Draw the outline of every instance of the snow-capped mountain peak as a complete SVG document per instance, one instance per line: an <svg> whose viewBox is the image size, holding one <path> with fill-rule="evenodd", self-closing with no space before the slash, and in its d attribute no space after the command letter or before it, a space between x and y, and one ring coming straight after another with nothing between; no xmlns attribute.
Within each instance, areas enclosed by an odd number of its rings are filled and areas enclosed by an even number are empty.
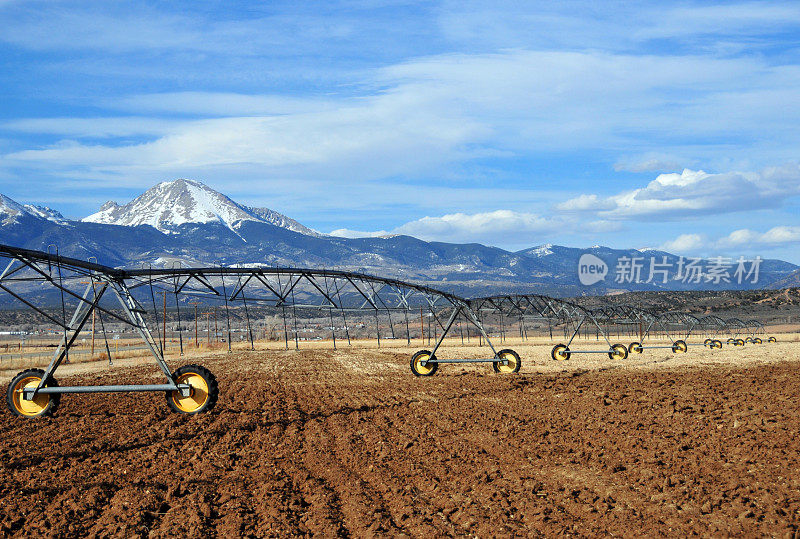
<svg viewBox="0 0 800 539"><path fill-rule="evenodd" d="M265 208L251 208L238 204L226 196L198 181L186 179L178 179L158 184L127 204L120 205L112 201L105 203L98 212L83 219L82 221L127 226L150 225L162 232L170 234L178 232L177 228L187 223L198 224L218 223L225 226L238 235L237 231L245 221L265 222L300 233L312 235L320 235L314 231L279 213Z"/></svg>
<svg viewBox="0 0 800 539"><path fill-rule="evenodd" d="M199 182L185 179L180 179L158 184L127 204L121 206L111 201L104 204L100 211L83 219L82 221L129 226L149 225L165 233L173 233L176 227L186 223L197 223L202 224L214 222L222 223L232 229L235 223L244 219L252 219L251 215L230 199Z"/></svg>
<svg viewBox="0 0 800 539"><path fill-rule="evenodd" d="M37 217L55 222L61 224L63 224L67 222L66 218L58 211L48 207L30 204L27 204L23 206L27 212Z"/></svg>

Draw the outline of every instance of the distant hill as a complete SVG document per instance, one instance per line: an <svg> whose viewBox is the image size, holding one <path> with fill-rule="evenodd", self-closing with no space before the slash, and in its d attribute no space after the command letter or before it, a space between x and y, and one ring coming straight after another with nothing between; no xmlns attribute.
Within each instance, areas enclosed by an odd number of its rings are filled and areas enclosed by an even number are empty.
<svg viewBox="0 0 800 539"><path fill-rule="evenodd" d="M790 273L784 277L775 281L769 284L769 288L778 289L800 287L800 268Z"/></svg>
<svg viewBox="0 0 800 539"><path fill-rule="evenodd" d="M95 213L79 221L69 220L53 209L21 204L0 194L0 243L33 249L58 249L61 254L83 259L94 257L101 263L113 266L247 264L336 268L394 277L431 284L467 296L499 292L530 292L558 296L594 295L633 290L753 289L797 282L799 266L779 260L764 260L760 265L758 282L738 282L734 277L735 265L728 268L728 281L713 282L704 276L695 283L682 268L689 261L670 253L652 250L617 250L599 246L583 249L546 244L514 252L475 243L463 244L428 242L404 235L349 239L322 234L270 209L245 206L197 181L182 179L160 183L126 204L109 201ZM577 264L584 254L591 254L608 266L606 278L588 287L580 284ZM631 282L617 271L628 263L637 267L642 282ZM659 264L665 263L672 269L650 275L650 259ZM708 267L714 261L700 261L699 266Z"/></svg>

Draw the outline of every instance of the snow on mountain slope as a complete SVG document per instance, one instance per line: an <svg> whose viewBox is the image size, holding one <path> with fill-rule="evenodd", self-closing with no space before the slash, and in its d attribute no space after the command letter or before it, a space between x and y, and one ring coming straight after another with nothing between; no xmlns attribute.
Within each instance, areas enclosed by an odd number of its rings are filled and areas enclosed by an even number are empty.
<svg viewBox="0 0 800 539"><path fill-rule="evenodd" d="M23 205L0 193L0 224L4 225L18 222L21 217L49 220L59 224L64 224L68 223L61 213L48 207L27 204Z"/></svg>
<svg viewBox="0 0 800 539"><path fill-rule="evenodd" d="M37 217L49 220L61 224L65 224L67 221L61 213L49 207L30 204L25 204L24 207L27 212Z"/></svg>
<svg viewBox="0 0 800 539"><path fill-rule="evenodd" d="M306 235L318 237L324 236L324 234L305 226L298 222L282 214L268 208L243 207L265 222L272 224L276 226Z"/></svg>
<svg viewBox="0 0 800 539"><path fill-rule="evenodd" d="M128 226L149 225L165 233L176 233L179 226L188 223L202 224L215 223L222 224L238 235L237 231L244 221L264 222L304 234L318 236L318 233L279 213L265 208L251 208L238 204L226 196L197 181L185 179L180 179L158 184L124 206L111 201L103 205L98 212L83 219L81 221Z"/></svg>
<svg viewBox="0 0 800 539"><path fill-rule="evenodd" d="M27 214L28 212L25 207L5 195L0 194L0 218L4 221L15 219L17 216Z"/></svg>
<svg viewBox="0 0 800 539"><path fill-rule="evenodd" d="M539 257L547 256L553 254L552 248L554 244L548 243L549 244L544 244L530 249L525 252L530 256L534 256Z"/></svg>

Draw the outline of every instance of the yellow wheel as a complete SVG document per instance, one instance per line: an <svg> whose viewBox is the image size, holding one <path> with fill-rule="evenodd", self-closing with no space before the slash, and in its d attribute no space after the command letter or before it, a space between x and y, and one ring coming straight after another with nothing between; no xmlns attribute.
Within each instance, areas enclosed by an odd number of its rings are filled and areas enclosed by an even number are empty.
<svg viewBox="0 0 800 539"><path fill-rule="evenodd" d="M774 337L769 337L768 340L768 342L772 343L776 343L777 341L778 340Z"/></svg>
<svg viewBox="0 0 800 539"><path fill-rule="evenodd" d="M216 403L218 396L218 385L215 377L210 371L199 365L187 365L176 370L172 377L176 384L191 386L187 395L180 390L166 392L167 404L173 411L186 414L196 414L210 411Z"/></svg>
<svg viewBox="0 0 800 539"><path fill-rule="evenodd" d="M751 337L747 337L745 340L745 343L753 343L753 339Z"/></svg>
<svg viewBox="0 0 800 539"><path fill-rule="evenodd" d="M708 338L704 340L704 346L708 348L712 348L714 347L714 343L712 339Z"/></svg>
<svg viewBox="0 0 800 539"><path fill-rule="evenodd" d="M567 345L562 344L558 344L552 349L551 354L552 359L558 361L562 361L569 360L571 356L571 353Z"/></svg>
<svg viewBox="0 0 800 539"><path fill-rule="evenodd" d="M628 349L624 345L620 344L614 344L611 349L608 353L609 359L615 359L620 360L628 358Z"/></svg>
<svg viewBox="0 0 800 539"><path fill-rule="evenodd" d="M431 376L435 374L438 369L438 362L427 362L432 359L435 360L435 356L432 355L430 351L422 350L415 353L412 357L410 362L411 370L415 376Z"/></svg>
<svg viewBox="0 0 800 539"><path fill-rule="evenodd" d="M631 353L642 354L643 352L643 347L641 343L637 342L632 342L628 348L628 349Z"/></svg>
<svg viewBox="0 0 800 539"><path fill-rule="evenodd" d="M735 346L739 346L741 347L745 346L745 341L741 339L736 339L735 344Z"/></svg>
<svg viewBox="0 0 800 539"><path fill-rule="evenodd" d="M510 349L505 349L498 352L497 357L502 360L506 360L508 364L503 364L502 362L496 361L492 363L495 372L504 374L517 373L521 367L521 359L517 353Z"/></svg>
<svg viewBox="0 0 800 539"><path fill-rule="evenodd" d="M732 345L736 346L736 343L737 339L733 338L728 338L726 342L727 342L728 345Z"/></svg>
<svg viewBox="0 0 800 539"><path fill-rule="evenodd" d="M7 392L7 404L12 413L20 417L33 418L54 415L60 401L60 394L38 394L31 400L25 400L24 395L24 390L37 388L44 375L44 371L40 369L28 369L17 374L9 384ZM48 387L57 387L57 382L51 378Z"/></svg>
<svg viewBox="0 0 800 539"><path fill-rule="evenodd" d="M722 343L720 340L714 339L716 340L713 340L712 348L722 349Z"/></svg>
<svg viewBox="0 0 800 539"><path fill-rule="evenodd" d="M753 344L762 344L763 342L761 338L757 337L755 338L753 338L752 341Z"/></svg>
<svg viewBox="0 0 800 539"><path fill-rule="evenodd" d="M680 340L677 340L673 343L672 348L673 353L686 353L688 349L688 347L685 341L678 339Z"/></svg>

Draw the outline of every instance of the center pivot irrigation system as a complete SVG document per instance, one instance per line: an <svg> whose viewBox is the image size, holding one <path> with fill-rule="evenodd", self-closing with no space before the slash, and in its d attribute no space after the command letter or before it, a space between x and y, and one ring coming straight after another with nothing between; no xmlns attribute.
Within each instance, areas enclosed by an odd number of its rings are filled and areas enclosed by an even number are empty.
<svg viewBox="0 0 800 539"><path fill-rule="evenodd" d="M405 329L406 340L411 344L409 314L427 312L433 326L441 330L431 350L420 350L411 356L410 367L415 376L433 376L441 363L491 363L496 373L517 373L522 365L519 355L511 349L496 349L485 328L486 320L499 321L502 333L508 321L518 321L521 337L527 337L527 324L548 325L551 337L554 329L573 333L566 344L555 345L551 355L554 360L565 360L575 353L603 353L616 360L628 357L628 347L610 342L611 327L636 325L642 342L654 325L675 332L678 324L692 321L683 338L687 338L695 325L713 333L694 318L670 313L660 316L626 305L590 310L572 302L539 295L505 295L467 299L434 288L398 280L345 271L260 266L120 269L59 255L54 245L46 252L0 245L0 258L8 260L0 276L0 289L58 327L63 335L46 369L26 369L13 378L7 390L7 403L12 412L21 417L40 417L54 414L63 393L164 392L169 408L176 412L193 415L213 409L219 393L215 376L201 365L186 365L172 372L167 366L154 291L174 297L180 328L180 295L224 302L230 343L229 303L243 304L251 346L254 342L248 304L271 307L281 312L288 346L287 311L296 322L298 311L309 310L327 315L335 348L337 321L341 321L349 342L347 315L374 313L376 334L380 345L380 316L386 316L393 339ZM54 373L66 361L82 330L93 315L120 323L133 328L144 343L164 379L156 384L59 386ZM463 322L475 331L491 350L492 356L478 359L437 357L436 353L456 323ZM598 350L571 350L570 346L585 326L593 326L608 346ZM727 321L712 332L749 333L751 343L764 328L759 324ZM157 339L147 324L146 300L151 298ZM686 341L678 338L670 348L674 350L686 351ZM630 348L640 353L646 346L636 341ZM58 303L57 309L42 305Z"/></svg>

